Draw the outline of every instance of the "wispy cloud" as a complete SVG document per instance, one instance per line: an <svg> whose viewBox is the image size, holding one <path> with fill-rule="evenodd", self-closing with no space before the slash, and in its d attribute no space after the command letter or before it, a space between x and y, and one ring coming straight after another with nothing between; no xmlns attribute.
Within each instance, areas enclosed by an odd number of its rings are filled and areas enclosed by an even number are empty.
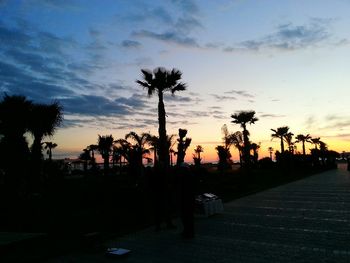
<svg viewBox="0 0 350 263"><path fill-rule="evenodd" d="M140 30L142 31L135 32L134 31L133 36L137 37L141 37L153 39L166 42L180 45L190 47L199 47L199 45L195 39L190 37L185 36L179 33L174 31L170 31L162 33L158 33L147 30Z"/></svg>
<svg viewBox="0 0 350 263"><path fill-rule="evenodd" d="M124 40L123 42L122 40L121 46L125 48L137 48L141 47L141 43L137 41L131 40Z"/></svg>
<svg viewBox="0 0 350 263"><path fill-rule="evenodd" d="M232 90L224 92L226 94L234 94L242 97L251 98L255 98L255 96L251 94L246 91L242 90Z"/></svg>
<svg viewBox="0 0 350 263"><path fill-rule="evenodd" d="M209 94L217 100L217 101L230 100L237 100L237 98L233 96L225 96L214 94Z"/></svg>
<svg viewBox="0 0 350 263"><path fill-rule="evenodd" d="M244 41L239 43L232 46L225 47L224 51L230 52L234 51L251 50L257 51L263 49L293 50L294 50L312 47L324 42L330 38L331 34L329 28L331 20L327 19L320 19L314 18L309 21L309 23L302 25L295 25L292 23L282 24L276 27L276 31L263 37L259 39L253 39Z"/></svg>
<svg viewBox="0 0 350 263"><path fill-rule="evenodd" d="M284 115L278 114L274 114L264 113L262 114L260 114L259 117L264 118L281 118L286 116Z"/></svg>

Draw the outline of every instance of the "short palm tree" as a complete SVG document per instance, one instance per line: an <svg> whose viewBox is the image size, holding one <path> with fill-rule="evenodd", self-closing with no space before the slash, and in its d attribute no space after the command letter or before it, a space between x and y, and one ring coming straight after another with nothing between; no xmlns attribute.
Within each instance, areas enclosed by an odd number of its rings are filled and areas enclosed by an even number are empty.
<svg viewBox="0 0 350 263"><path fill-rule="evenodd" d="M294 154L294 145L293 138L294 134L292 132L288 132L284 137L285 140L288 146L288 149L290 153Z"/></svg>
<svg viewBox="0 0 350 263"><path fill-rule="evenodd" d="M271 161L272 159L272 155L274 150L273 147L268 147L268 151L270 156Z"/></svg>
<svg viewBox="0 0 350 263"><path fill-rule="evenodd" d="M284 151L284 139L286 135L287 135L289 131L289 127L287 126L282 126L284 127L280 127L275 130L276 129L270 129L275 133L271 134L272 139L276 138L280 139L281 151L282 154Z"/></svg>
<svg viewBox="0 0 350 263"><path fill-rule="evenodd" d="M230 140L231 142L238 151L239 153L240 164L242 168L242 156L244 148L244 145L243 136L242 132L238 131L237 131L234 133L230 134Z"/></svg>
<svg viewBox="0 0 350 263"><path fill-rule="evenodd" d="M146 146L148 143L150 139L151 135L148 133L143 133L140 135L139 135L135 132L130 132L124 136L126 140L130 139L136 143L132 145L132 146L135 159L135 163L140 169L143 165L143 159L144 155L149 153L150 152L148 148L146 148Z"/></svg>
<svg viewBox="0 0 350 263"><path fill-rule="evenodd" d="M315 148L315 150L319 149L317 147L320 143L320 137L316 137L318 138L311 138L311 143L314 144Z"/></svg>
<svg viewBox="0 0 350 263"><path fill-rule="evenodd" d="M166 118L164 102L164 92L169 91L173 94L177 91L182 91L186 89L186 84L181 82L180 81L182 74L180 70L174 69L170 71L162 67L158 67L151 71L146 69L142 69L141 71L143 75L143 80L137 80L136 83L143 87L147 89L149 96L152 96L156 91L158 94L158 116L159 126L158 130L159 134L159 163L160 167L164 168L169 166L169 149L167 146Z"/></svg>
<svg viewBox="0 0 350 263"><path fill-rule="evenodd" d="M231 115L232 120L231 122L236 124L240 124L243 130L243 138L244 144L243 153L243 157L244 163L249 164L250 162L250 149L249 132L246 128L247 124L254 124L258 119L255 115L255 111L241 111Z"/></svg>
<svg viewBox="0 0 350 263"><path fill-rule="evenodd" d="M45 145L44 148L45 149L47 150L47 153L49 157L49 161L52 161L52 149L56 148L58 145L56 143L50 142L44 142Z"/></svg>
<svg viewBox="0 0 350 263"><path fill-rule="evenodd" d="M42 157L42 141L43 137L48 136L52 136L58 126L62 123L63 117L62 108L58 102L53 103L48 105L44 104L33 104L31 110L31 116L30 120L29 129L32 134L34 138L32 147L32 151L33 159L39 161Z"/></svg>
<svg viewBox="0 0 350 263"><path fill-rule="evenodd" d="M306 135L300 134L299 133L296 137L296 143L300 143L301 142L302 144L303 154L305 157L306 153L305 148L305 143L307 142L312 143L311 138L312 137L308 134Z"/></svg>
<svg viewBox="0 0 350 263"><path fill-rule="evenodd" d="M109 168L109 160L112 150L113 142L114 140L112 135L106 135L104 136L98 135L98 141L97 146L98 144L98 150L100 153L104 161L104 169L105 175L106 175Z"/></svg>
<svg viewBox="0 0 350 263"><path fill-rule="evenodd" d="M96 153L94 152L98 150L98 145L94 144L90 144L92 145L87 146L87 148L85 148L91 152L91 162L93 167L95 167L96 163L95 156L94 154Z"/></svg>
<svg viewBox="0 0 350 263"><path fill-rule="evenodd" d="M179 138L177 139L178 143L177 150L178 148L177 155L177 166L181 165L184 161L186 153L186 151L190 144L192 139L185 136L187 135L187 129L179 129Z"/></svg>
<svg viewBox="0 0 350 263"><path fill-rule="evenodd" d="M253 151L253 159L255 164L259 163L258 162L258 150L260 149L260 145L255 143L253 143L249 146L251 146L251 150Z"/></svg>
<svg viewBox="0 0 350 263"><path fill-rule="evenodd" d="M88 162L89 161L91 160L90 152L89 149L85 148L87 149L83 149L83 152L79 155L79 159L83 161L83 166L84 164L83 168L85 173L87 172Z"/></svg>

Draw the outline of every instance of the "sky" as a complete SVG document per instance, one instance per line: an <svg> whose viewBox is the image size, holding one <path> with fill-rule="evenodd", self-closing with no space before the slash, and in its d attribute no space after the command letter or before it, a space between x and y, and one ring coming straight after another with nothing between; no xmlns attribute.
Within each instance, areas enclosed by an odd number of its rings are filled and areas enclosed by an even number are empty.
<svg viewBox="0 0 350 263"><path fill-rule="evenodd" d="M179 128L187 129L192 142L186 156L190 162L195 145L203 145L203 161L216 161L215 145L222 144L221 127L226 124L230 133L242 129L231 122L233 113L243 110L254 110L259 120L248 128L253 142L260 143L260 157L268 156L267 147L279 148L279 141L271 141L271 130L287 125L294 134L309 134L326 142L329 148L338 151L350 151L350 59L350 30L350 0L254 0L219 0L215 1L175 0L150 1L132 0L22 0L0 0L0 94L23 95L34 102L47 103L58 100L64 108L64 122L52 138L44 139L56 142L58 146L53 153L55 158L77 157L87 145L96 144L98 135L112 135L116 139L122 138L131 131L157 133L157 97L147 97L147 91L138 86L135 81L142 78L141 69L153 69L160 66L169 69L175 68L183 72L182 81L187 84L187 90L165 97L168 134L176 134ZM237 160L237 151L232 148L233 159ZM314 147L307 144L306 149Z"/></svg>

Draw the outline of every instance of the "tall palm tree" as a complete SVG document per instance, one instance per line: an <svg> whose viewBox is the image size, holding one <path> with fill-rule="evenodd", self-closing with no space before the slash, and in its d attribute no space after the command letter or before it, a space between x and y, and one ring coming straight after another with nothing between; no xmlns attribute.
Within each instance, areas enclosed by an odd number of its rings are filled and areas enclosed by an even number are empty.
<svg viewBox="0 0 350 263"><path fill-rule="evenodd" d="M32 106L32 102L28 100L23 96L8 96L6 93L0 103L0 132L1 136L0 149L1 147L0 156L0 167L4 169L5 173L5 184L7 184L11 190L13 194L17 193L19 189L19 182L26 177L27 169L27 164L29 157L29 151L28 144L24 135L28 131L30 112Z"/></svg>
<svg viewBox="0 0 350 263"><path fill-rule="evenodd" d="M312 137L308 134L306 135L300 134L299 133L296 137L296 143L300 143L301 141L302 145L303 153L304 157L306 155L305 146L305 142L307 142L312 143L311 138Z"/></svg>
<svg viewBox="0 0 350 263"><path fill-rule="evenodd" d="M109 160L112 150L113 142L114 140L112 135L106 135L104 136L98 135L98 141L97 146L98 144L98 150L100 153L104 161L104 170L106 176L109 168Z"/></svg>
<svg viewBox="0 0 350 263"><path fill-rule="evenodd" d="M282 126L284 127L280 127L275 130L276 129L270 129L275 133L271 134L272 139L276 138L280 139L281 151L282 154L284 151L284 139L286 135L287 135L289 131L289 127L287 126Z"/></svg>
<svg viewBox="0 0 350 263"><path fill-rule="evenodd" d="M52 161L52 149L56 148L58 145L56 143L50 142L44 142L45 145L44 148L45 149L47 150L47 153L49 157L49 161Z"/></svg>
<svg viewBox="0 0 350 263"><path fill-rule="evenodd" d="M249 132L246 127L247 124L254 124L258 119L255 115L255 111L241 111L231 115L232 120L231 122L236 124L240 124L243 130L243 138L244 142L243 157L244 163L249 164L250 162L250 149Z"/></svg>
<svg viewBox="0 0 350 263"><path fill-rule="evenodd" d="M169 91L173 94L177 91L182 91L186 89L186 84L179 81L181 80L182 74L180 70L174 69L170 71L162 67L158 67L151 71L146 69L142 69L141 71L143 75L143 80L137 80L136 83L143 87L147 89L149 96L152 96L156 91L158 94L158 116L159 126L158 130L159 136L159 163L160 167L165 168L169 166L169 149L167 146L166 118L165 108L163 98L164 92Z"/></svg>
<svg viewBox="0 0 350 263"><path fill-rule="evenodd" d="M48 136L52 136L58 126L62 123L63 117L62 108L60 104L56 101L49 105L43 104L33 104L31 110L31 116L30 120L29 129L32 134L34 138L32 147L32 151L33 159L39 161L42 157L42 141L43 137Z"/></svg>

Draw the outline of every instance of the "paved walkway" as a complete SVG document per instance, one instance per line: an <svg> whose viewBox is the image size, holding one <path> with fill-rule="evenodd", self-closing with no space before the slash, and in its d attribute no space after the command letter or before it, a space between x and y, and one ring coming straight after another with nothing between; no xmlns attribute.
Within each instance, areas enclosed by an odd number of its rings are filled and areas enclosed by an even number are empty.
<svg viewBox="0 0 350 263"><path fill-rule="evenodd" d="M110 246L127 248L132 250L131 254L124 258L109 258L101 253L92 252L66 255L52 260L49 262L157 262L161 263L168 262L278 262L350 262L350 174L343 165L339 165L339 169L326 172L298 181L230 202L225 204L225 210L223 214L207 218L197 218L196 223L196 237L192 240L182 240L179 235L180 230L167 230L156 233L151 228L110 242Z"/></svg>

